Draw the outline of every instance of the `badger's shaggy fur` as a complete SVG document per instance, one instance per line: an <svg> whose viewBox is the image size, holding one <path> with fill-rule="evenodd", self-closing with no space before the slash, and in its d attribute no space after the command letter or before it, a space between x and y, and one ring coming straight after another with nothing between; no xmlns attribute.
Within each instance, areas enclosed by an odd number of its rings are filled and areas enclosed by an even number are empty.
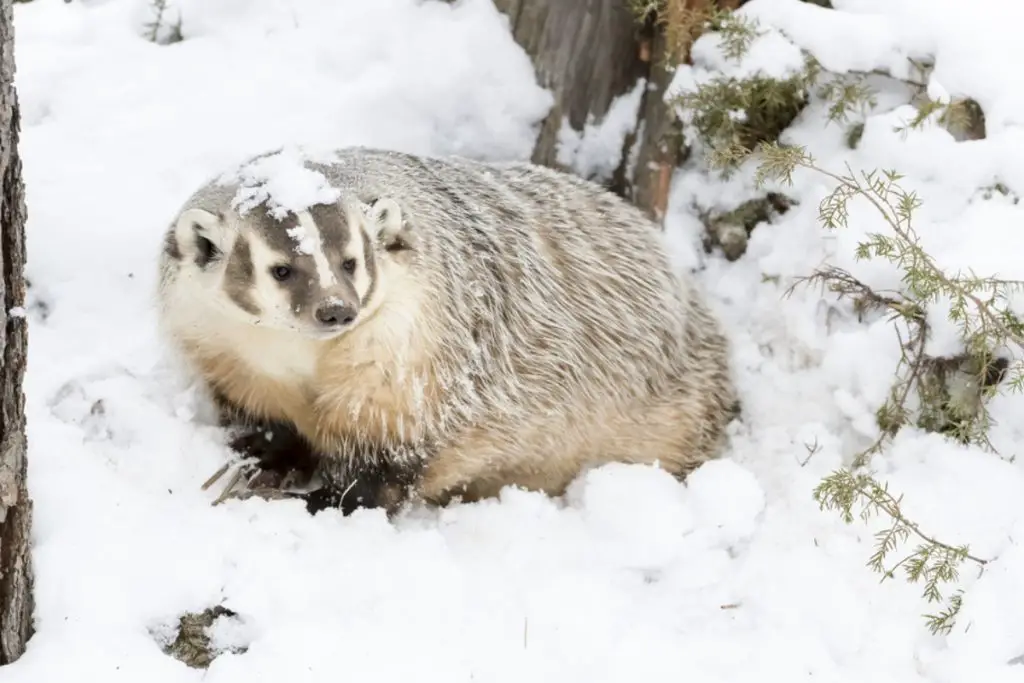
<svg viewBox="0 0 1024 683"><path fill-rule="evenodd" d="M324 475L341 490L364 474L379 492L363 492L371 504L396 504L396 484L411 484L414 497L442 505L456 495L467 501L494 495L509 483L558 495L584 468L608 462L656 463L681 477L718 453L736 402L727 364L727 340L692 282L673 273L660 229L636 208L602 188L571 175L524 163L487 164L458 158L441 159L350 147L330 163L304 162L326 177L338 198L276 222L265 203L242 215L231 204L239 185L209 183L189 200L169 231L161 263L160 311L164 328L209 388L226 404L249 416L291 423L321 457ZM337 329L319 333L310 315L321 297L325 301L356 301L354 319ZM264 271L305 257L307 277L287 285L293 292L275 299L277 283ZM311 257L286 253L285 229L310 226L319 238Z"/></svg>

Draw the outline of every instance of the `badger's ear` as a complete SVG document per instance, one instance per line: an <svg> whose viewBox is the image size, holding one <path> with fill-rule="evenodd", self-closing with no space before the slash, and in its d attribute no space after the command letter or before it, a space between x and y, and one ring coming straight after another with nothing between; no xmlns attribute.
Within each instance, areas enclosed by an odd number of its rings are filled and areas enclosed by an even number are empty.
<svg viewBox="0 0 1024 683"><path fill-rule="evenodd" d="M370 204L369 213L369 218L371 229L379 243L387 250L397 250L410 248L413 244L411 232L401 208L395 200L385 197L377 199Z"/></svg>
<svg viewBox="0 0 1024 683"><path fill-rule="evenodd" d="M235 238L222 216L199 208L191 208L181 213L177 220L174 231L176 247L182 258L194 260L199 267L205 267L231 250Z"/></svg>

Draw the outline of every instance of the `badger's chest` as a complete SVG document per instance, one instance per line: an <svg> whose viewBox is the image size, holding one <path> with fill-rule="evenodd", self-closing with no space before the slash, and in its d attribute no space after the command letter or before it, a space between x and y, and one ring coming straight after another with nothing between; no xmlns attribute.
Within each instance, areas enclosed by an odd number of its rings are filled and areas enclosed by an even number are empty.
<svg viewBox="0 0 1024 683"><path fill-rule="evenodd" d="M437 386L429 363L412 348L397 350L394 346L350 344L333 348L322 355L312 383L320 442L325 448L340 441L354 439L381 444L408 443L422 438L426 424L436 412Z"/></svg>
<svg viewBox="0 0 1024 683"><path fill-rule="evenodd" d="M315 342L275 333L269 330L249 330L247 334L239 334L227 339L222 335L187 344L187 350L197 364L205 380L232 403L249 413L267 419L286 420L294 423L300 431L311 436L315 428L315 378L319 353Z"/></svg>

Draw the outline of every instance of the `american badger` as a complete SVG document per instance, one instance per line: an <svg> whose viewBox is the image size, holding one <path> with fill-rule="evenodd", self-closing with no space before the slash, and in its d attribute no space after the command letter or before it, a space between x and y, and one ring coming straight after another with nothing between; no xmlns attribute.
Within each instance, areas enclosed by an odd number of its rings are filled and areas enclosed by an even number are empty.
<svg viewBox="0 0 1024 683"><path fill-rule="evenodd" d="M320 189L304 203L289 207L274 194L273 181L254 189L244 171L281 153L261 154L235 173L207 183L188 200L169 229L161 259L160 316L167 335L223 409L235 417L288 425L296 436L284 448L312 452L335 505L341 492L354 489L360 505L395 508L410 499L443 506L455 497L467 502L496 495L507 484L558 495L584 468L609 462L656 463L681 478L721 450L725 426L736 410L724 334L693 283L673 272L660 229L636 208L602 188L571 175L521 162L487 163L458 158L434 158L363 148L346 148L325 159L301 158L300 171L320 179Z"/></svg>

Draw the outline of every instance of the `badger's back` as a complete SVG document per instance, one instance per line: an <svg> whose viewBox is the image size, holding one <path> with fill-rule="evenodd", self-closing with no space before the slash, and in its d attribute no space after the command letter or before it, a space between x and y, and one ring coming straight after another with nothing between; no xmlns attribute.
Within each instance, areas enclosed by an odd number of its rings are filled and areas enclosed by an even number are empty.
<svg viewBox="0 0 1024 683"><path fill-rule="evenodd" d="M384 195L400 201L418 239L413 265L441 296L438 336L443 340L438 367L471 415L484 408L523 413L539 410L588 411L594 403L644 395L671 381L683 370L689 291L672 271L659 228L634 207L596 185L567 174L524 163L488 164L468 160L424 158L392 152L355 149L339 153L339 163L322 168L333 185L368 199Z"/></svg>

